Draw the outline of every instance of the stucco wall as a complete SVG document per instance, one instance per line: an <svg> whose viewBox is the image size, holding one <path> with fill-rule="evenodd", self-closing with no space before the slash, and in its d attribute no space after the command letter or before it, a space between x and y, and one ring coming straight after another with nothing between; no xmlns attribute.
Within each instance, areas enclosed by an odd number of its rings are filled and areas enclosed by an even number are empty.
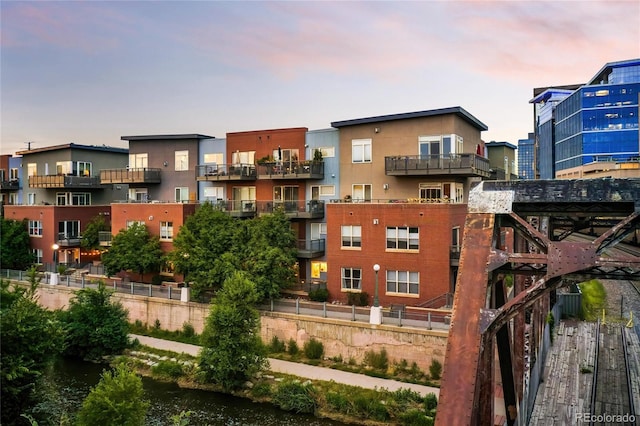
<svg viewBox="0 0 640 426"><path fill-rule="evenodd" d="M423 371L427 371L432 360L436 359L443 364L446 347L447 331L420 329L387 325L374 326L364 323L275 312L261 312L261 337L266 344L276 335L281 341L296 340L300 349L312 336L323 343L326 357L334 357L340 355L346 361L352 358L358 363L362 362L365 353L370 350L380 351L384 347L391 362L405 360L410 364L414 361ZM162 299L119 293L115 293L114 299L120 301L129 313L129 319L132 323L138 320L151 326L159 319L161 328L169 330L180 330L186 321L192 325L197 333L201 333L209 310L209 305L191 302L185 303L175 300ZM39 289L39 303L49 309L67 309L75 289L62 286L54 286L42 285Z"/></svg>

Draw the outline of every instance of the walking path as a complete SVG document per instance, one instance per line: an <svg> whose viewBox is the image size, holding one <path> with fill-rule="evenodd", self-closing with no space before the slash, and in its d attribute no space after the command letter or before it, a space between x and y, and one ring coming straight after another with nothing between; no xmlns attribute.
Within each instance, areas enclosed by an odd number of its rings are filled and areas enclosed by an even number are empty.
<svg viewBox="0 0 640 426"><path fill-rule="evenodd" d="M371 377L366 375L347 372L304 364L269 358L269 370L275 373L281 373L314 380L331 381L348 385L371 389L380 389L384 388L390 391L395 391L399 389L410 389L424 396L430 393L434 393L437 397L439 394L439 388L401 382L393 380ZM201 348L200 346L159 339L151 337L131 334L130 337L137 340L143 345L158 349L197 356Z"/></svg>

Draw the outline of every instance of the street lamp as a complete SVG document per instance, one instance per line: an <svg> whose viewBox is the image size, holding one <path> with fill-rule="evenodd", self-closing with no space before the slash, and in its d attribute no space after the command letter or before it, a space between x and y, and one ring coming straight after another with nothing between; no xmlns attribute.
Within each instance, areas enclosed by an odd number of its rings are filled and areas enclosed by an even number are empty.
<svg viewBox="0 0 640 426"><path fill-rule="evenodd" d="M58 262L58 255L59 245L56 243L55 242L52 246L53 252L53 256L54 272L57 272Z"/></svg>
<svg viewBox="0 0 640 426"><path fill-rule="evenodd" d="M373 307L378 307L379 305L378 292L378 273L380 269L380 265L378 264L373 264L373 269L375 273L375 279L374 298L374 302Z"/></svg>

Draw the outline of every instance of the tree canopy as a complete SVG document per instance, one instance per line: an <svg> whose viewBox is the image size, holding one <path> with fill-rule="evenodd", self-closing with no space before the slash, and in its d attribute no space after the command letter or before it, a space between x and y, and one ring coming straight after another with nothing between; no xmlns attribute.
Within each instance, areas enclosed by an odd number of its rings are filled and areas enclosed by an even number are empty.
<svg viewBox="0 0 640 426"><path fill-rule="evenodd" d="M226 390L230 390L238 388L259 371L267 367L268 362L266 358L265 350L260 338L260 319L258 311L253 306L258 299L258 295L254 283L247 278L247 272L236 271L231 277L225 281L222 288L217 294L216 300L211 306L201 338L202 348L199 357L199 365L205 380L218 384Z"/></svg>
<svg viewBox="0 0 640 426"><path fill-rule="evenodd" d="M81 247L85 249L101 249L99 236L100 232L106 231L110 231L110 227L103 215L98 215L93 217L86 227L82 234Z"/></svg>
<svg viewBox="0 0 640 426"><path fill-rule="evenodd" d="M2 268L11 269L25 270L33 264L36 260L30 249L30 239L28 229L28 220L26 219L20 221L14 220L9 220L1 217L0 260L0 265Z"/></svg>
<svg viewBox="0 0 640 426"><path fill-rule="evenodd" d="M137 223L133 223L128 229L122 230L113 238L111 247L102 256L102 261L106 272L109 276L121 271L134 271L141 275L148 272L157 272L162 264L162 259L163 253L160 246L159 237L150 235L145 224Z"/></svg>

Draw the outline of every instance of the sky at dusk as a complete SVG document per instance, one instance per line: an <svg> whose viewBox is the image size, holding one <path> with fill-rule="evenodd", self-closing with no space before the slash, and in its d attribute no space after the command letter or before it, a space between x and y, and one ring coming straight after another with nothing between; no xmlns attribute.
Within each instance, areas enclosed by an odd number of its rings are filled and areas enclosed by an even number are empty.
<svg viewBox="0 0 640 426"><path fill-rule="evenodd" d="M26 149L29 140L34 148L67 143L127 147L121 136L157 134L198 133L224 138L227 132L302 127L312 130L329 128L331 122L373 116L461 106L489 127L482 135L484 141L506 141L515 144L533 130L533 108L529 102L534 87L587 82L605 63L640 57L640 1L351 1L345 2L323 1L194 1L0 1L1 26L0 89L1 154L9 154Z"/></svg>

